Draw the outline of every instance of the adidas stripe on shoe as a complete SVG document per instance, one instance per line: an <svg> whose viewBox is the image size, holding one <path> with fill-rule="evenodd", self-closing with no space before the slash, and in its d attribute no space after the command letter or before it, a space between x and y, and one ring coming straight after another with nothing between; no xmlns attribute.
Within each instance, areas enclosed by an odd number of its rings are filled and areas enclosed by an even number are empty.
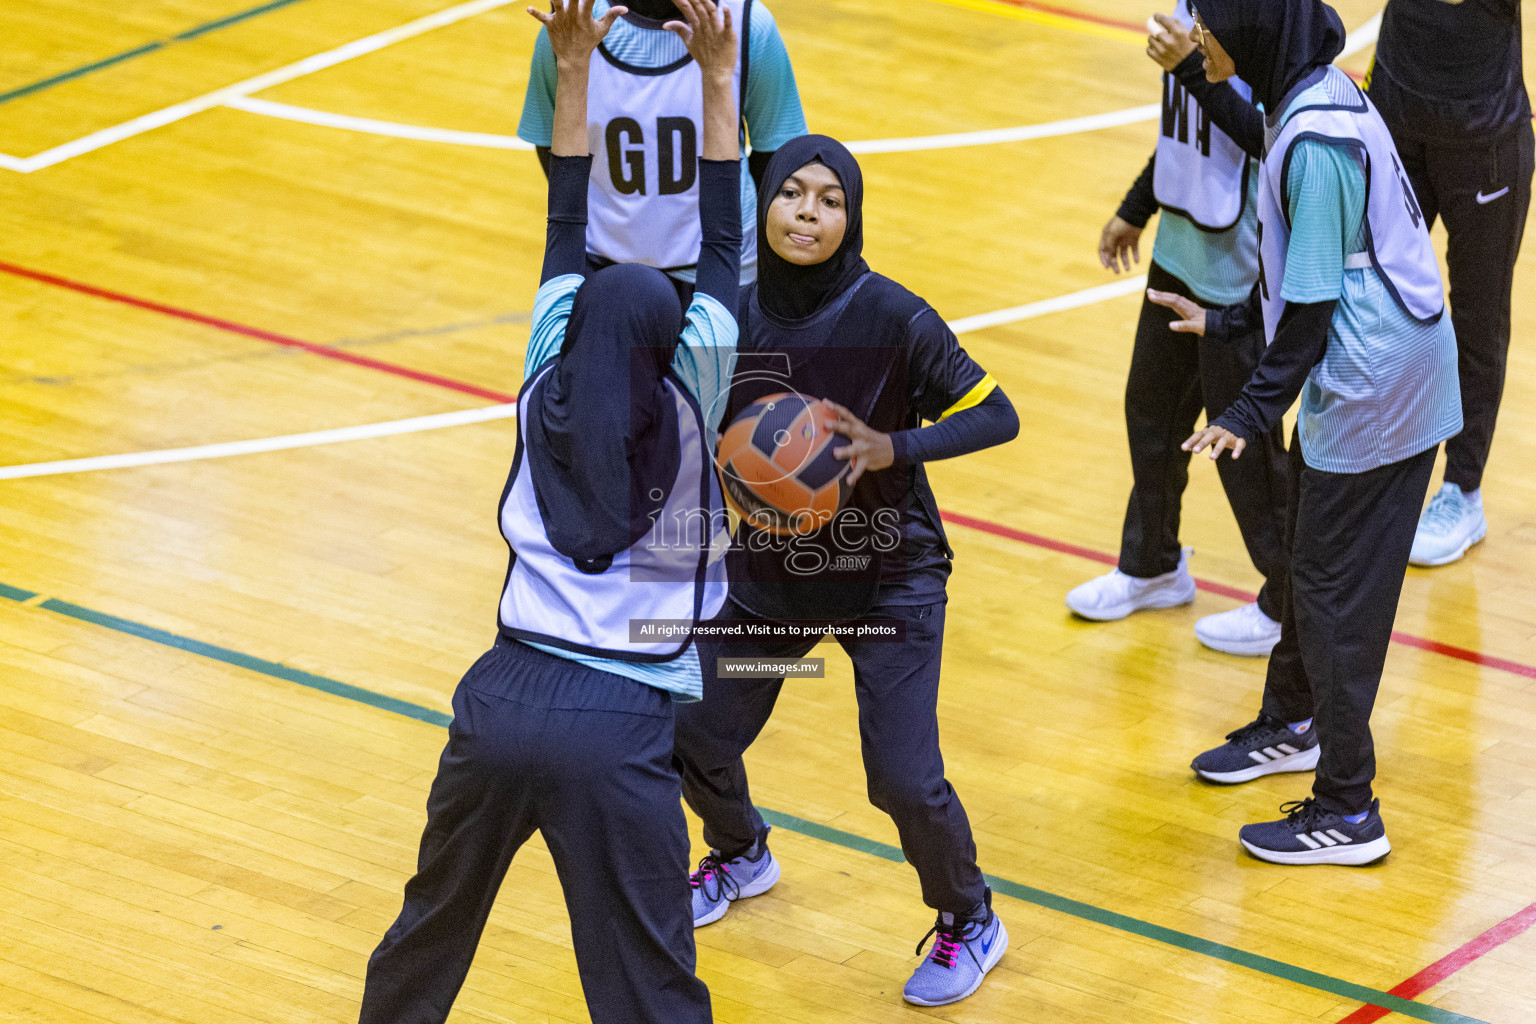
<svg viewBox="0 0 1536 1024"><path fill-rule="evenodd" d="M1385 856L1391 849L1379 811L1379 801L1374 799L1363 821L1355 823L1338 814L1324 809L1310 798L1284 804L1279 809L1288 816L1282 820L1244 826L1239 833L1240 842L1254 856L1268 862L1291 865L1334 864L1357 866L1371 863Z"/></svg>
<svg viewBox="0 0 1536 1024"><path fill-rule="evenodd" d="M1210 781L1226 784L1247 782L1265 775L1286 772L1313 771L1316 767L1320 751L1315 731L1309 726L1299 733L1264 712L1255 721L1227 735L1222 746L1203 752L1192 761L1191 766L1198 775Z"/></svg>

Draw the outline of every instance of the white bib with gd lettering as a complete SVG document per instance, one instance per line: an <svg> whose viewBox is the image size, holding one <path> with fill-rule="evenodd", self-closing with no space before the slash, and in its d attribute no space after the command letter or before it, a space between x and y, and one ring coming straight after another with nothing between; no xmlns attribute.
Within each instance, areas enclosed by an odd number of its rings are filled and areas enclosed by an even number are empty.
<svg viewBox="0 0 1536 1024"><path fill-rule="evenodd" d="M588 195L587 247L591 253L615 263L638 263L664 270L686 269L697 265L702 241L699 213L698 159L703 140L703 88L701 71L689 55L660 68L640 68L622 62L600 44L591 57L588 109L588 143L593 159ZM725 0L739 40L745 41L748 27L744 14L751 0ZM743 265L755 262L755 227L748 227L743 242ZM739 42L733 87L740 105L742 77L742 46Z"/></svg>

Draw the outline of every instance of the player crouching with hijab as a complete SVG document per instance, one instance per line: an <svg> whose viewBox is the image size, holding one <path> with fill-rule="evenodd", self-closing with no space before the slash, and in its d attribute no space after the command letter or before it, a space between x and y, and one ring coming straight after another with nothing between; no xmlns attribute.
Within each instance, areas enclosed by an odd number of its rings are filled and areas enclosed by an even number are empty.
<svg viewBox="0 0 1536 1024"><path fill-rule="evenodd" d="M1312 797L1281 806L1285 819L1242 827L1239 840L1255 857L1284 864L1368 864L1391 850L1372 787L1376 767L1370 722L1421 505L1439 444L1462 429L1455 340L1429 235L1387 129L1364 93L1332 63L1345 37L1338 14L1319 0L1196 0L1194 34L1212 82L1240 74L1267 111L1267 138L1259 185L1260 278L1250 303L1210 314L1232 323L1261 317L1269 347L1237 402L1183 444L1184 450L1241 455L1248 441L1272 429L1300 393L1301 405L1292 457L1300 461L1288 524L1293 534L1292 585L1283 613L1282 636L1270 660L1260 717L1193 762L1197 774L1219 782L1244 782L1268 761L1320 744ZM1161 291L1151 296L1186 318L1173 328L1203 333L1210 317L1185 299ZM1261 750L1250 741L1258 732L1267 737Z"/></svg>
<svg viewBox="0 0 1536 1024"><path fill-rule="evenodd" d="M759 278L741 294L742 352L725 419L777 391L833 402L837 415L826 424L851 440L832 453L850 461L848 502L830 523L790 544L768 544L746 524L732 555L730 599L721 617L747 626L791 622L811 625L797 639L699 643L705 681L704 701L679 710L676 747L685 797L703 821L705 841L713 848L693 877L695 924L705 925L724 915L732 900L767 892L781 870L766 844L768 830L749 796L742 755L767 722L784 680L718 677L717 656L781 660L805 657L830 624L879 620L900 625L905 639L895 642L837 634L852 662L869 798L894 819L906 858L917 870L925 902L938 912L933 948L905 986L904 999L923 1006L954 1002L972 993L1006 948L1007 934L991 907L966 812L944 773L936 714L950 550L921 463L965 454L1007 441L1018 433L1018 416L991 376L970 358L933 308L910 291L869 269L862 257L862 175L852 155L836 140L812 134L780 147L764 173L758 204Z"/></svg>
<svg viewBox="0 0 1536 1024"><path fill-rule="evenodd" d="M585 96L591 54L623 7L593 20L591 0L556 0L551 14L528 10L546 25L559 62L547 243L518 412L518 443L498 519L511 553L495 646L470 669L455 693L449 739L431 790L416 874L406 885L403 910L369 961L361 1024L441 1024L450 1013L511 858L536 829L543 834L563 887L583 992L594 1024L709 1024L710 994L694 973L696 957L687 880L689 841L672 754L675 701L698 699L702 681L692 641L631 644L630 618L698 619L712 616L724 600L723 536L710 535L725 514L712 464L713 432L699 409L714 406L734 366L741 225L735 94L730 85L736 49L733 27L710 0L677 0L689 23L673 22L705 76L705 120L700 202L703 242L696 293L685 319L676 291L660 270L621 263L583 279L588 175ZM688 525L652 543L652 518Z"/></svg>

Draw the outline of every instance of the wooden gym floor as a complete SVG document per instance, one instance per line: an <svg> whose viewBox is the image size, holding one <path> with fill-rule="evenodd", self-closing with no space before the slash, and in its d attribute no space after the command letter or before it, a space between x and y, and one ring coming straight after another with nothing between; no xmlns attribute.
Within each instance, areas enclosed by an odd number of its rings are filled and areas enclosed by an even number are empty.
<svg viewBox="0 0 1536 1024"><path fill-rule="evenodd" d="M1288 775L1229 790L1197 784L1186 762L1254 713L1264 665L1201 650L1190 632L1196 616L1231 607L1257 584L1210 466L1193 465L1184 534L1206 588L1194 606L1097 626L1070 619L1061 598L1115 550L1129 475L1120 404L1137 303L1133 285L1015 312L962 337L1020 408L1023 434L1008 446L931 469L956 549L942 718L949 772L968 808L1013 946L972 999L929 1012L899 1002L915 942L931 922L889 823L865 801L847 664L831 649L827 681L793 683L749 761L785 867L781 885L700 934L700 965L722 1022L1330 1022L1373 1022L1392 1010L1417 1020L1524 1024L1536 1012L1536 658L1536 243L1519 265L1509 386L1486 489L1490 534L1461 564L1409 574L1376 718L1383 804L1396 850L1370 869L1269 867L1239 852L1235 830L1307 791ZM366 957L396 912L413 860L454 683L490 640L505 554L492 520L514 438L505 416L258 444L274 450L3 471L0 498L0 1021L225 1024L355 1020ZM247 10L248 0L10 0L0 13L8 57L0 78L0 464L15 466L298 435L485 408L515 393L543 236L543 181L532 154L511 147L535 27L507 0L286 0ZM1157 72L1139 48L1146 6L1129 1L775 0L813 128L849 140L905 139L1108 115L1158 101ZM1096 235L1150 151L1154 128L1130 114L991 145L866 146L868 257L954 321L1103 286ZM454 1020L530 1023L586 1020L552 863L536 840L514 863ZM1365 25L1374 0L1344 0L1346 25Z"/></svg>

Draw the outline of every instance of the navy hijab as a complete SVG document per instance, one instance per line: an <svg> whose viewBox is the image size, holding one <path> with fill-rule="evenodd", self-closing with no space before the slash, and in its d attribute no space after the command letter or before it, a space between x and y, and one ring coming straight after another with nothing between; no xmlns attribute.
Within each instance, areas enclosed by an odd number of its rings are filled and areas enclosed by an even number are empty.
<svg viewBox="0 0 1536 1024"><path fill-rule="evenodd" d="M858 163L844 145L825 135L807 135L795 138L778 149L768 163L758 195L758 263L757 296L760 307L769 314L785 320L796 320L811 316L849 288L870 269L862 256L862 215L863 181ZM845 195L846 228L841 244L831 257L819 264L801 267L778 256L767 242L767 211L785 181L803 166L813 162L823 163L838 177Z"/></svg>
<svg viewBox="0 0 1536 1024"><path fill-rule="evenodd" d="M622 6L626 7L631 14L660 24L673 20L684 21L682 13L671 0L622 0Z"/></svg>
<svg viewBox="0 0 1536 1024"><path fill-rule="evenodd" d="M1344 48L1345 31L1338 13L1321 0L1190 0L1202 22L1234 61L1237 75L1253 89L1253 99L1272 115L1279 114L1281 101L1315 69L1329 65Z"/></svg>
<svg viewBox="0 0 1536 1024"><path fill-rule="evenodd" d="M683 311L675 287L661 271L640 265L620 264L599 270L578 288L558 361L531 395L524 430L532 443L525 447L540 510L551 544L585 572L602 572L615 556L643 537L664 505L677 474L680 457L676 404L663 379L670 367L683 324Z"/></svg>

